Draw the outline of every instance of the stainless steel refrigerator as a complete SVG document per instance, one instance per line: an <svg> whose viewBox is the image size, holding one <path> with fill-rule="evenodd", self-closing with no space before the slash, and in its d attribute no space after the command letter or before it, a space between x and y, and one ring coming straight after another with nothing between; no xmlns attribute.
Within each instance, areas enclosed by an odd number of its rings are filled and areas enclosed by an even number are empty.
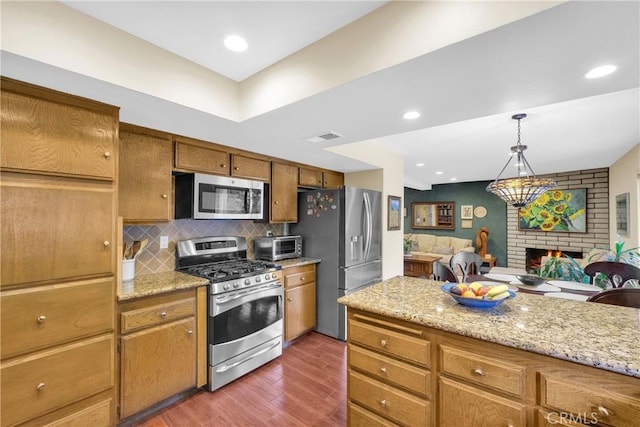
<svg viewBox="0 0 640 427"><path fill-rule="evenodd" d="M346 340L346 308L335 301L340 297L378 282L382 279L381 247L382 215L381 192L348 186L338 190L312 190L300 192L298 202L298 223L289 225L292 234L301 235L303 240L303 256L322 259L317 266L316 295L317 307L316 331L335 338Z"/></svg>

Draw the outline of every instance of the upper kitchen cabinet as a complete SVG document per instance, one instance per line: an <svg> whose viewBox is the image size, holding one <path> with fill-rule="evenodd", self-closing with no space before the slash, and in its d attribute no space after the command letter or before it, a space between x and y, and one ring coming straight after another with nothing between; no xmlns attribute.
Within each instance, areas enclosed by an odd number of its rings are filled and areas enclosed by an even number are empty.
<svg viewBox="0 0 640 427"><path fill-rule="evenodd" d="M2 129L0 166L5 170L22 171L51 175L86 177L101 180L114 180L116 167L115 150L115 137L118 131L118 108L86 99L48 90L2 77L2 93L1 98L2 112L0 125Z"/></svg>
<svg viewBox="0 0 640 427"><path fill-rule="evenodd" d="M297 196L298 174L298 167L294 165L272 162L271 187L270 198L271 196L270 211L270 222L297 222Z"/></svg>
<svg viewBox="0 0 640 427"><path fill-rule="evenodd" d="M302 187L321 188L333 189L334 188L339 188L344 185L344 176L342 173L331 171L305 167L299 167L298 185Z"/></svg>
<svg viewBox="0 0 640 427"><path fill-rule="evenodd" d="M120 128L119 171L119 201L118 210L125 223L143 223L173 220L172 177L173 155L172 138L170 134L132 125L121 123Z"/></svg>
<svg viewBox="0 0 640 427"><path fill-rule="evenodd" d="M184 137L175 136L175 168L180 170L196 172L209 173L221 175L230 175L230 156L229 152L221 150L213 144Z"/></svg>
<svg viewBox="0 0 640 427"><path fill-rule="evenodd" d="M269 182L271 173L270 162L266 160L249 157L238 154L232 154L231 157L232 164L231 173L232 176L249 179L254 179Z"/></svg>

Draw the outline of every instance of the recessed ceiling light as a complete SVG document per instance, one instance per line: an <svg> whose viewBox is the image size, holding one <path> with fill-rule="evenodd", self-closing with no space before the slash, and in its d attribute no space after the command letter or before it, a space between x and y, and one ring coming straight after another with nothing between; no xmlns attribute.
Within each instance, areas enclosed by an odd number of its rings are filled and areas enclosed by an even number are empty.
<svg viewBox="0 0 640 427"><path fill-rule="evenodd" d="M449 179L451 180L449 181L455 181L458 179L454 177Z"/></svg>
<svg viewBox="0 0 640 427"><path fill-rule="evenodd" d="M404 119L411 120L420 117L420 113L416 111L407 111L403 116Z"/></svg>
<svg viewBox="0 0 640 427"><path fill-rule="evenodd" d="M617 70L617 66L610 64L606 65L605 65L597 67L592 69L588 72L585 75L586 78L591 79L602 77L612 73L616 71Z"/></svg>
<svg viewBox="0 0 640 427"><path fill-rule="evenodd" d="M441 175L445 172L441 171L436 171L435 174L437 175Z"/></svg>
<svg viewBox="0 0 640 427"><path fill-rule="evenodd" d="M424 163L420 162L421 163L416 163L416 166L419 167L423 167L424 165Z"/></svg>
<svg viewBox="0 0 640 427"><path fill-rule="evenodd" d="M236 35L229 35L224 41L225 46L229 49L235 52L241 52L245 51L248 47L246 40L243 37Z"/></svg>

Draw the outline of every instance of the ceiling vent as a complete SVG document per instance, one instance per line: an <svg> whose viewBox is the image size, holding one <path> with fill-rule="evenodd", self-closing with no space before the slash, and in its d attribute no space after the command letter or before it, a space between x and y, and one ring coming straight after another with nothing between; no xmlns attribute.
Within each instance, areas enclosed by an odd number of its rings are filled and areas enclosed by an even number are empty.
<svg viewBox="0 0 640 427"><path fill-rule="evenodd" d="M306 141L314 143L322 142L343 137L344 136L334 132L327 132L327 133L317 136L311 137L306 139Z"/></svg>

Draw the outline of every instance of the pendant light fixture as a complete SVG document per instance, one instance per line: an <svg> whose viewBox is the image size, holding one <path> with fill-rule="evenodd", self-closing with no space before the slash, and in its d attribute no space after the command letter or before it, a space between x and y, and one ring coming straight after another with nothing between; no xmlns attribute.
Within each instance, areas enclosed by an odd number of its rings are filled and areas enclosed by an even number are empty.
<svg viewBox="0 0 640 427"><path fill-rule="evenodd" d="M518 134L517 145L511 147L512 154L496 179L486 187L486 190L495 194L504 200L513 207L520 208L527 206L546 191L556 186L556 182L548 178L537 178L524 155L527 146L521 144L521 130L520 123L521 119L526 118L527 114L521 113L512 116L513 119L518 121ZM516 161L517 171L517 178L500 179L505 170L515 157Z"/></svg>

